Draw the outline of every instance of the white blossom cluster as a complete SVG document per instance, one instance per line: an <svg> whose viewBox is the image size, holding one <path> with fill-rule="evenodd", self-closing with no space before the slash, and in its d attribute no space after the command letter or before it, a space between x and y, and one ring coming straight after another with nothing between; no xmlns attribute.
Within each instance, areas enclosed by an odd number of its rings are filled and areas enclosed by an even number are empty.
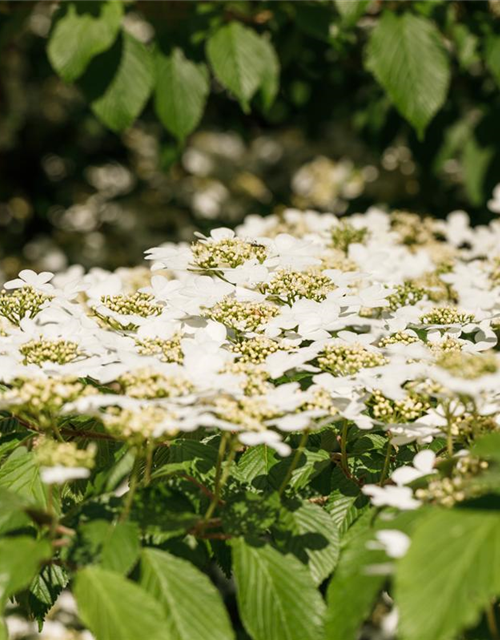
<svg viewBox="0 0 500 640"><path fill-rule="evenodd" d="M364 213L340 219L333 215L291 210L265 218L251 216L234 232L223 227L188 244L164 244L146 252L151 269L141 267L113 272L75 267L57 275L24 271L3 286L0 305L0 406L42 432L56 434L76 416L92 416L115 438L137 444L166 442L183 432L223 430L237 435L242 448L265 443L283 456L290 454L289 434L348 426L382 434L395 450L410 444L417 455L413 466L401 467L384 486L367 485L364 489L376 504L413 508L425 500L448 502L462 499L459 484L417 491L406 485L434 471L434 454L428 447L435 438L445 438L451 452L464 448L475 434L500 428L500 360L496 349L500 318L500 221L472 229L465 213L456 211L445 220L423 219L406 211L389 213L373 208ZM78 456L71 455L67 479L78 477ZM480 465L456 464L467 473L480 472ZM52 466L64 468L64 459L56 455ZM87 455L81 477L92 467ZM45 451L43 466L51 466Z"/></svg>

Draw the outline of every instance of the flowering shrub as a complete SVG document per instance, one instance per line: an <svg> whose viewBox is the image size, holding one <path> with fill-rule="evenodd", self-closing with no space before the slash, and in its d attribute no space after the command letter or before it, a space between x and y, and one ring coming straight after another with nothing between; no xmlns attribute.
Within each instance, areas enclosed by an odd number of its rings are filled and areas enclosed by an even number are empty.
<svg viewBox="0 0 500 640"><path fill-rule="evenodd" d="M67 636L105 640L163 639L348 640L362 636L408 640L448 640L474 628L474 638L498 638L495 599L499 594L500 514L498 510L500 358L497 351L500 311L500 224L471 228L466 214L455 212L445 221L422 219L408 212L372 210L340 220L333 215L291 210L266 218L249 216L235 232L223 227L186 245L163 244L146 252L151 268L83 271L77 266L57 275L26 270L4 285L0 298L0 456L0 596L12 635L21 617L54 624L72 626ZM74 593L79 613L55 622L53 605L62 591L66 600Z"/></svg>

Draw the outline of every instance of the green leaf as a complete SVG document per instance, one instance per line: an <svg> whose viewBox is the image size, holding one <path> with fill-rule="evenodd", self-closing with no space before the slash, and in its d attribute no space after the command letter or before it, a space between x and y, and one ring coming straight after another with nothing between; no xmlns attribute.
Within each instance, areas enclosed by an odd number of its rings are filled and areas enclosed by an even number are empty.
<svg viewBox="0 0 500 640"><path fill-rule="evenodd" d="M327 451L320 449L312 449L306 448L303 452L299 459L298 463L292 474L288 487L296 491L308 485L310 481L331 465L330 455ZM292 456L287 457L271 468L269 476L270 481L274 488L278 489L292 461Z"/></svg>
<svg viewBox="0 0 500 640"><path fill-rule="evenodd" d="M223 86L236 96L244 110L248 110L249 101L261 85L265 71L265 61L262 56L264 47L262 39L252 30L235 21L233 21L217 30L209 39L207 45L207 56L216 77Z"/></svg>
<svg viewBox="0 0 500 640"><path fill-rule="evenodd" d="M260 546L251 546L239 538L232 543L234 575L236 580L238 607L245 629L254 640L317 640L321 637L324 603L320 594L316 589L307 568L293 556L280 554L277 550L268 545Z"/></svg>
<svg viewBox="0 0 500 640"><path fill-rule="evenodd" d="M0 608L4 607L8 599L17 592L28 587L39 570L42 562L50 558L52 554L51 546L48 541L42 540L38 541L28 537L15 537L0 540Z"/></svg>
<svg viewBox="0 0 500 640"><path fill-rule="evenodd" d="M485 61L486 65L494 77L498 85L500 85L500 36L496 36L490 38L487 43L486 47L485 56Z"/></svg>
<svg viewBox="0 0 500 640"><path fill-rule="evenodd" d="M78 572L75 583L74 592L78 606L79 614L84 624L88 627L98 640L136 640L141 637L150 640L166 640L165 630L167 623L160 604L148 593L136 584L113 572L96 567L88 567Z"/></svg>
<svg viewBox="0 0 500 640"><path fill-rule="evenodd" d="M396 576L395 598L400 614L400 630L404 640L452 640L463 630L476 624L482 613L490 604L492 599L500 595L500 513L491 511L477 511L466 509L457 509L435 512L418 524L409 550L399 563Z"/></svg>
<svg viewBox="0 0 500 640"><path fill-rule="evenodd" d="M67 575L62 567L55 565L45 567L39 575L35 577L29 589L28 604L30 613L38 622L41 625L47 613L52 607L68 581Z"/></svg>
<svg viewBox="0 0 500 640"><path fill-rule="evenodd" d="M352 26L356 24L359 19L363 16L372 0L335 0L335 5L341 16L342 24L346 26Z"/></svg>
<svg viewBox="0 0 500 640"><path fill-rule="evenodd" d="M19 447L9 456L0 469L0 489L5 489L20 496L41 507L46 507L47 503L47 498L46 489L41 480L40 475L39 468L34 458L33 453L28 451L27 447Z"/></svg>
<svg viewBox="0 0 500 640"><path fill-rule="evenodd" d="M95 58L89 66L81 81L84 92L90 102L93 112L107 127L116 132L122 131L131 125L143 109L152 91L154 74L153 61L150 51L141 43L124 31L110 50Z"/></svg>
<svg viewBox="0 0 500 640"><path fill-rule="evenodd" d="M278 517L280 509L280 502L278 494L275 492L267 496L250 492L242 492L234 494L229 498L224 506L222 513L222 522L224 530L228 533L235 536L248 536L255 537L265 533L275 522Z"/></svg>
<svg viewBox="0 0 500 640"><path fill-rule="evenodd" d="M238 476L242 482L249 484L257 489L262 490L270 487L268 475L271 469L278 461L274 450L264 444L251 447L245 451L238 463L237 470Z"/></svg>
<svg viewBox="0 0 500 640"><path fill-rule="evenodd" d="M371 612L374 603L387 577L366 569L372 565L386 562L387 558L384 552L367 549L367 543L373 539L373 529L368 527L369 519L365 517L357 522L350 531L341 553L339 562L327 591L327 601L328 605L325 625L326 637L330 640L356 640L361 625Z"/></svg>
<svg viewBox="0 0 500 640"><path fill-rule="evenodd" d="M291 500L286 503L277 526L276 536L280 549L293 555L308 567L315 584L320 585L333 571L338 561L340 545L340 537L339 532L330 515L319 506L305 501Z"/></svg>
<svg viewBox="0 0 500 640"><path fill-rule="evenodd" d="M158 50L156 57L155 107L158 116L166 129L182 142L196 127L202 116L209 91L208 71L204 64L196 64L187 59L181 49L176 48L167 56Z"/></svg>
<svg viewBox="0 0 500 640"><path fill-rule="evenodd" d="M72 82L81 76L90 62L95 56L108 50L116 39L120 26L123 10L123 6L121 2L114 0L106 2L66 2L62 4L57 12L48 44L47 51L49 60L56 72L67 82Z"/></svg>
<svg viewBox="0 0 500 640"><path fill-rule="evenodd" d="M102 567L125 575L132 569L138 557L140 550L140 545L138 529L137 525L132 522L121 522L111 525L109 532L102 549L101 560Z"/></svg>
<svg viewBox="0 0 500 640"><path fill-rule="evenodd" d="M398 16L386 10L372 33L367 50L367 66L373 73L403 117L411 123L421 138L428 124L443 104L447 95L450 78L450 68L447 55L443 47L441 35L433 23L425 18L416 16L408 12Z"/></svg>
<svg viewBox="0 0 500 640"><path fill-rule="evenodd" d="M208 632L211 640L231 640L234 636L229 617L218 592L207 576L202 573L189 562L162 551L153 549L145 549L141 555L141 586L160 603L165 613L166 623L163 636L171 640L205 640Z"/></svg>
<svg viewBox="0 0 500 640"><path fill-rule="evenodd" d="M495 154L495 150L494 146L483 147L478 143L474 137L470 137L464 145L462 160L464 180L464 186L470 201L472 205L479 206L485 201L484 184L487 170Z"/></svg>
<svg viewBox="0 0 500 640"><path fill-rule="evenodd" d="M269 110L273 104L278 93L279 87L280 66L278 57L274 48L267 38L262 37L260 40L261 44L261 56L264 63L264 67L262 72L261 81L260 94L262 98L262 105L265 111Z"/></svg>

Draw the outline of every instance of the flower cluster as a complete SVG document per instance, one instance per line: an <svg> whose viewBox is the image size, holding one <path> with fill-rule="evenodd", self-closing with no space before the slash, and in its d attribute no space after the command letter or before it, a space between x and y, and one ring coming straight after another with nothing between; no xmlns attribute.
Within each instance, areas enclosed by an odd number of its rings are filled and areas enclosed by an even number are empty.
<svg viewBox="0 0 500 640"><path fill-rule="evenodd" d="M496 337L500 323L500 286L493 252L500 243L499 225L472 229L462 213L451 214L446 221L425 220L420 227L412 213L373 209L345 220L332 215L291 210L265 218L250 216L235 232L221 228L189 245L165 244L146 252L152 269L122 269L116 272L70 270L55 276L24 271L0 293L0 352L0 406L45 436L58 441L79 420L91 419L102 437L118 439L137 447L162 445L187 432L200 440L216 431L230 436L240 449L262 443L287 456L297 434L332 434L343 471L350 475L349 443L358 431L372 431L386 454L387 467L379 484L364 486L376 503L413 508L425 500L448 504L448 486L469 496L463 484L484 471L480 460L473 471L458 462L451 476L434 476L430 485L414 489L397 473L417 451L442 440L442 456L452 458L480 434L497 430L500 422L500 371ZM72 461L79 449L66 453Z"/></svg>

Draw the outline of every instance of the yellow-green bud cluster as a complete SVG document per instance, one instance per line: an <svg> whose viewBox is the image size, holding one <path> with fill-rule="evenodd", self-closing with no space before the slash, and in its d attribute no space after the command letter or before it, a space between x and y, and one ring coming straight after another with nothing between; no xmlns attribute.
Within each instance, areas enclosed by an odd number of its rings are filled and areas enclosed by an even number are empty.
<svg viewBox="0 0 500 640"><path fill-rule="evenodd" d="M313 391L312 397L298 408L296 412L319 410L325 411L333 416L338 414L338 410L333 403L331 394L324 388L319 387Z"/></svg>
<svg viewBox="0 0 500 640"><path fill-rule="evenodd" d="M36 443L34 450L36 459L39 465L45 467L61 466L71 468L76 467L93 468L95 461L96 448L93 442L85 449L78 448L77 444L73 442L61 442L45 437Z"/></svg>
<svg viewBox="0 0 500 640"><path fill-rule="evenodd" d="M264 293L271 296L275 296L286 301L291 305L297 298L306 298L320 302L324 300L329 292L334 290L335 286L331 279L319 273L310 272L298 272L286 269L282 269L276 272L276 273L271 281L260 286L260 290Z"/></svg>
<svg viewBox="0 0 500 640"><path fill-rule="evenodd" d="M259 366L250 362L238 361L229 363L224 367L224 372L245 376L241 387L246 396L263 395L274 388L269 381L269 375L266 370Z"/></svg>
<svg viewBox="0 0 500 640"><path fill-rule="evenodd" d="M141 444L147 440L152 438L159 425L166 419L171 419L175 417L173 413L165 408L156 406L148 406L136 410L130 409L121 409L117 407L108 407L101 417L104 425L109 432L116 437L126 439L135 444ZM162 432L162 439L165 435L174 436L179 432L174 428Z"/></svg>
<svg viewBox="0 0 500 640"><path fill-rule="evenodd" d="M488 462L469 455L460 458L454 468L451 477L447 477L436 479L431 481L426 489L418 489L415 496L422 501L441 505L448 508L452 507L456 504L479 495L481 488L473 482L475 478L488 468Z"/></svg>
<svg viewBox="0 0 500 640"><path fill-rule="evenodd" d="M154 298L151 294L140 292L136 292L128 295L121 294L110 296L111 295L102 296L101 301L104 306L110 310L120 315L135 315L146 318L146 317L157 316L161 314L163 310L163 306L155 302Z"/></svg>
<svg viewBox="0 0 500 640"><path fill-rule="evenodd" d="M431 324L439 325L466 324L474 321L475 317L473 314L462 312L453 307L445 306L443 307L437 307L430 310L419 318L420 323L424 324L433 325Z"/></svg>
<svg viewBox="0 0 500 640"><path fill-rule="evenodd" d="M387 363L386 359L380 352L368 350L357 342L352 344L337 344L327 345L325 349L318 358L318 363L321 368L335 376L343 376L352 375L365 368L370 368L380 366Z"/></svg>
<svg viewBox="0 0 500 640"><path fill-rule="evenodd" d="M334 248L346 253L350 245L356 243L361 243L365 242L368 236L368 228L358 228L347 222L342 221L337 225L331 228L331 246Z"/></svg>
<svg viewBox="0 0 500 640"><path fill-rule="evenodd" d="M35 317L54 297L36 290L32 287L26 286L8 293L3 291L0 295L0 315L4 317L12 323L18 326L22 319L26 317L31 318Z"/></svg>
<svg viewBox="0 0 500 640"><path fill-rule="evenodd" d="M390 345L397 344L402 344L407 345L415 343L419 341L418 337L403 331L399 331L394 334L385 337L380 340L378 346L382 348Z"/></svg>
<svg viewBox="0 0 500 640"><path fill-rule="evenodd" d="M264 420L265 421L278 416L274 410L267 405L260 397L244 397L237 399L227 396L219 396L214 403L214 410L217 416L222 419L241 426L246 429L254 431L260 431L265 430Z"/></svg>
<svg viewBox="0 0 500 640"><path fill-rule="evenodd" d="M447 336L445 339L437 342L431 342L427 343L431 350L434 355L438 356L442 356L443 354L452 352L454 353L462 351L462 345L457 339L450 336Z"/></svg>
<svg viewBox="0 0 500 640"><path fill-rule="evenodd" d="M142 355L150 356L151 355L161 354L161 360L164 362L182 364L184 357L181 347L181 335L177 334L170 339L166 340L158 338L149 338L140 340L136 340L137 351Z"/></svg>
<svg viewBox="0 0 500 640"><path fill-rule="evenodd" d="M421 217L420 215L406 211L395 211L390 214L391 222L391 227L398 235L402 243L410 247L416 245L420 246L432 243L436 241L435 230L435 221L428 217Z"/></svg>
<svg viewBox="0 0 500 640"><path fill-rule="evenodd" d="M292 348L287 345L283 345L271 339L262 336L259 336L239 341L230 345L230 350L239 356L238 362L243 363L248 363L259 364L265 361L268 356L279 351L288 350Z"/></svg>
<svg viewBox="0 0 500 640"><path fill-rule="evenodd" d="M421 417L430 407L429 402L424 398L419 396L414 393L409 393L403 400L393 400L387 397L379 390L374 390L367 404L371 411L372 416L376 419L384 422L393 423L404 423L413 421Z"/></svg>
<svg viewBox="0 0 500 640"><path fill-rule="evenodd" d="M261 263L267 258L267 249L263 245L234 238L227 238L217 241L206 241L202 240L195 243L191 247L195 265L201 269L208 270L212 270L238 267L248 260L253 259Z"/></svg>
<svg viewBox="0 0 500 640"><path fill-rule="evenodd" d="M422 288L417 286L409 280L403 284L395 286L394 291L387 299L390 311L394 311L403 306L414 305L426 297L426 291Z"/></svg>
<svg viewBox="0 0 500 640"><path fill-rule="evenodd" d="M0 393L0 401L15 415L37 420L40 427L52 429L54 416L58 415L65 404L75 401L81 396L94 395L98 391L93 387L82 383L74 378L45 378L38 378L20 379L16 380L12 388Z"/></svg>
<svg viewBox="0 0 500 640"><path fill-rule="evenodd" d="M46 362L50 362L60 364L66 364L75 360L83 354L78 344L74 342L63 340L31 340L20 347L20 352L24 357L24 364L35 364L40 365Z"/></svg>
<svg viewBox="0 0 500 640"><path fill-rule="evenodd" d="M252 332L261 329L274 317L280 313L279 307L268 303L260 303L245 301L239 301L233 298L226 297L219 303L213 307L205 310L205 316L215 321L219 322L236 331L248 331Z"/></svg>
<svg viewBox="0 0 500 640"><path fill-rule="evenodd" d="M123 374L118 380L125 394L134 398L144 399L167 398L177 397L189 394L192 390L192 385L188 380L180 376L166 376L151 369L147 368Z"/></svg>
<svg viewBox="0 0 500 640"><path fill-rule="evenodd" d="M476 379L483 376L496 373L498 369L498 359L494 354L471 353L460 351L448 351L441 356L437 361L438 365L444 368L455 376L465 379Z"/></svg>

